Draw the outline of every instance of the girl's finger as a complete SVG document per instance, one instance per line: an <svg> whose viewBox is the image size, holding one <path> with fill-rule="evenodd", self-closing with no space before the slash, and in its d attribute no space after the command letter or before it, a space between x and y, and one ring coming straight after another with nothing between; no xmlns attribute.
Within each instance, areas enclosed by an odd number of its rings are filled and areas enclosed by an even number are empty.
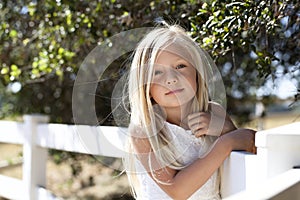
<svg viewBox="0 0 300 200"><path fill-rule="evenodd" d="M188 121L188 126L191 128L195 126L201 125L199 124L201 123L208 124L209 122L208 116L204 114L199 114L198 116L193 118L189 120Z"/></svg>
<svg viewBox="0 0 300 200"><path fill-rule="evenodd" d="M209 113L205 112L198 112L196 113L190 114L188 117L188 121L195 121L196 119L196 121L204 117L205 118L206 117L210 117L207 115L211 115Z"/></svg>
<svg viewBox="0 0 300 200"><path fill-rule="evenodd" d="M201 122L197 122L189 126L191 130L196 131L200 129L205 127L206 125L206 123Z"/></svg>
<svg viewBox="0 0 300 200"><path fill-rule="evenodd" d="M199 117L201 112L196 112L198 113L193 113L189 115L188 116L188 121L192 120Z"/></svg>
<svg viewBox="0 0 300 200"><path fill-rule="evenodd" d="M207 134L207 129L205 128L201 128L203 129L200 129L196 132L194 133L195 137L198 137L196 138L203 136Z"/></svg>

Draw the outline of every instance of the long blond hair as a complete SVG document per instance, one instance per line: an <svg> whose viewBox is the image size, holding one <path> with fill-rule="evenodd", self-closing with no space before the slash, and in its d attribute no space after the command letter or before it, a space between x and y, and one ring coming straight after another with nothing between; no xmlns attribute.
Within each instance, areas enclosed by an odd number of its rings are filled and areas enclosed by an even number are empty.
<svg viewBox="0 0 300 200"><path fill-rule="evenodd" d="M206 67L208 61L202 58L205 54L194 40L180 27L176 25L156 28L148 33L141 41L136 48L133 54L133 58L129 74L128 86L128 90L131 114L131 126L139 127L139 130L142 130L142 135L132 135L132 137L146 137L149 141L152 152L160 164L161 167L168 166L174 169L181 169L185 167L181 161L176 156L176 149L170 141L168 130L164 125L165 117L158 106L154 104L150 97L150 87L153 75L153 67L158 54L162 50L171 46L180 49L179 55L189 62L190 62L197 72L197 90L192 105L192 112L207 111L209 99L207 73ZM135 192L137 187L133 177L133 169L128 169L128 173L129 180L132 185ZM128 163L133 162L134 154L132 152L132 158L127 159L127 167L129 166ZM129 140L129 152L133 151L132 147ZM153 166L150 166L151 172L155 170ZM134 165L129 165L133 168L134 168Z"/></svg>

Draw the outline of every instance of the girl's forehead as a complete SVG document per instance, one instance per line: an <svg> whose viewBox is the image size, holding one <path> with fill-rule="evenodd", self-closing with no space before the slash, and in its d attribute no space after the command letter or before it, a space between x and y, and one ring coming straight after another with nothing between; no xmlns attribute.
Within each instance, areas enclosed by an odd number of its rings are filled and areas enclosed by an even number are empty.
<svg viewBox="0 0 300 200"><path fill-rule="evenodd" d="M162 48L159 49L155 59L155 61L159 61L157 60L163 59L163 57L171 57L175 59L182 59L187 61L191 61L192 57L188 49L183 46L174 44L172 44L166 47Z"/></svg>

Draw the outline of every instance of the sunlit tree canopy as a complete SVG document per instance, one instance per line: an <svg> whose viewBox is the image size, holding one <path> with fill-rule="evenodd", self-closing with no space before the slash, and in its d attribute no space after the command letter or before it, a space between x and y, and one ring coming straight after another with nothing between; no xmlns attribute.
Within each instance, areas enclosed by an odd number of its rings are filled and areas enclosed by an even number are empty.
<svg viewBox="0 0 300 200"><path fill-rule="evenodd" d="M268 80L273 81L283 76L287 75L295 85L294 96L299 88L300 66L300 3L296 0L261 1L253 0L239 1L235 0L227 1L218 0L206 1L187 0L183 1L155 1L131 0L65 1L55 0L23 1L0 1L0 94L0 118L27 113L42 113L50 115L53 121L72 123L71 101L73 84L80 65L91 50L113 35L125 30L141 27L154 26L156 18L162 18L171 23L177 23L186 28L201 46L209 52L216 62L223 77L228 96L229 108L234 113L239 113L230 102L254 102L257 98L257 90L263 86ZM111 90L120 73L121 64L126 60L125 56L111 65L112 70L107 74L108 78L99 85L99 94L96 98L99 121L109 124L114 123L110 117L109 98L100 98L104 96L110 97ZM272 93L262 93L261 96L270 96Z"/></svg>

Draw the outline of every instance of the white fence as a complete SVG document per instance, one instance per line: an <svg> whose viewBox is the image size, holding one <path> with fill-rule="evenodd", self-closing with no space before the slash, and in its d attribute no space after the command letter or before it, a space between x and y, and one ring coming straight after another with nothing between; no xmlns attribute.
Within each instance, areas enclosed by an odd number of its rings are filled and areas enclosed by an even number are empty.
<svg viewBox="0 0 300 200"><path fill-rule="evenodd" d="M234 152L231 155L223 164L222 192L223 196L233 200L242 199L280 199L282 197L294 197L292 198L283 198L281 199L300 199L300 190L294 188L300 188L300 122L298 122L276 128L257 132L255 140L255 144L257 148L257 154L255 155L244 154L244 155L233 156Z"/></svg>
<svg viewBox="0 0 300 200"><path fill-rule="evenodd" d="M0 121L0 142L6 143L23 144L23 176L22 180L0 175L0 196L10 199L35 200L42 199L55 199L54 195L46 190L46 167L47 153L49 148L66 151L105 156L112 157L122 157L124 153L123 149L127 128L112 127L102 126L98 127L82 125L47 124L48 118L44 116L24 116L24 123L18 122ZM300 198L300 181L300 170L292 168L300 165L300 123L295 123L290 125L264 131L258 132L256 136L256 145L258 149L257 155L249 154L242 152L232 152L230 156L224 163L221 170L222 176L222 186L221 190L222 196L228 199L237 199L243 197L242 200L252 195L253 191L268 191L268 198L275 197L279 195L296 195ZM264 199L267 197L259 193L254 192L259 195L250 199ZM294 179L287 179L292 176ZM292 180L290 181L280 181L282 180Z"/></svg>

